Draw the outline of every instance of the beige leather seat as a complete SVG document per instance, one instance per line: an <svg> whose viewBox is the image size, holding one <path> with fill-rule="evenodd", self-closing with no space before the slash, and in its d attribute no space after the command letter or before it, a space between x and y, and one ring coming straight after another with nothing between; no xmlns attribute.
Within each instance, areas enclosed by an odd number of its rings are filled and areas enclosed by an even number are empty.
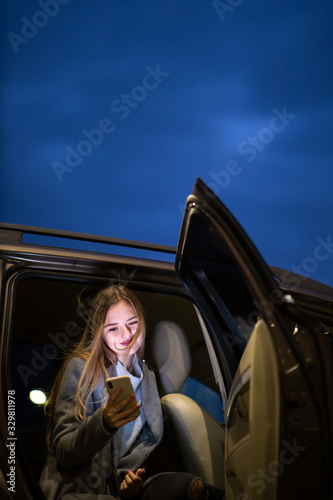
<svg viewBox="0 0 333 500"><path fill-rule="evenodd" d="M178 452L185 470L201 477L203 481L224 489L224 431L220 424L192 399L179 393L189 375L191 368L191 358L189 346L184 332L179 325L171 321L160 321L154 326L150 341L150 354L149 363L155 372L160 393L165 420L165 427L166 439Z"/></svg>

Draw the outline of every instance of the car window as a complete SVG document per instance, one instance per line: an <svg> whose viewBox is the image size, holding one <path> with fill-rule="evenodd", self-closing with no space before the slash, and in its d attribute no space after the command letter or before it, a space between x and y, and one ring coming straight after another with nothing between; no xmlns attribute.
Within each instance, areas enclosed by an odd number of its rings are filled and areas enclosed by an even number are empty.
<svg viewBox="0 0 333 500"><path fill-rule="evenodd" d="M220 236L218 228L214 221L198 211L191 216L187 235L182 254L178 256L178 271L182 279L186 283L200 310L210 327L211 338L214 343L214 349L219 357L220 367L225 383L228 392L243 352L259 314L253 302L253 298L246 284L239 267L230 250Z"/></svg>
<svg viewBox="0 0 333 500"><path fill-rule="evenodd" d="M184 386L180 392L193 399L213 417L216 421L222 425L224 424L224 420L223 405L220 394L216 391L204 384L200 381L193 378L194 377L189 377L186 382Z"/></svg>

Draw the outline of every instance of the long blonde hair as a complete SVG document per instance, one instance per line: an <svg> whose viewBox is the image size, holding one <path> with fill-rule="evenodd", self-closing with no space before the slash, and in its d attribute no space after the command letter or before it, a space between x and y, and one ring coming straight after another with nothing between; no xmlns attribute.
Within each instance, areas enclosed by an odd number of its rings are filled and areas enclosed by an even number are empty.
<svg viewBox="0 0 333 500"><path fill-rule="evenodd" d="M100 382L109 376L107 369L113 368L113 374L117 363L117 356L104 342L102 335L107 313L111 306L125 300L131 304L138 316L138 326L131 342L126 349L128 353L140 335L144 338L142 344L133 356L128 355L127 368L130 372L137 357L142 361L144 353L145 323L143 307L134 293L122 285L113 285L100 291L94 299L91 306L83 335L80 341L68 355L57 375L45 408L48 419L47 423L46 442L48 450L52 453L52 436L54 420L55 404L63 376L69 361L76 356L86 361L78 383L77 391L74 396L75 406L75 415L78 420L82 421L86 418L88 401L92 393Z"/></svg>

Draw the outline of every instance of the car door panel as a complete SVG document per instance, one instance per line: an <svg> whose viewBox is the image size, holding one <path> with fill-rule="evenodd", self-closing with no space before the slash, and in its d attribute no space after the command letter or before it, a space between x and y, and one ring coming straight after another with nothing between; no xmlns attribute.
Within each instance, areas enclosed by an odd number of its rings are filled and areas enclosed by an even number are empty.
<svg viewBox="0 0 333 500"><path fill-rule="evenodd" d="M230 391L226 424L228 438L226 444L226 479L227 498L234 499L243 492L251 498L260 499L263 492L272 500L276 499L276 472L279 472L278 463L279 424L280 406L278 361L270 334L264 322L260 320L256 325L242 357ZM267 463L271 473L267 480L259 474L267 467Z"/></svg>
<svg viewBox="0 0 333 500"><path fill-rule="evenodd" d="M293 297L280 290L270 270L251 241L229 211L201 180L197 180L193 193L187 200L176 260L176 270L182 282L192 295L209 328L209 332L224 382L226 394L221 394L224 401L227 397L226 420L226 444L224 469L226 485L226 500L277 500L313 498L329 499L333 497L332 482L332 456L333 444L332 431L333 413L332 409L333 373L332 346L320 323L309 316L295 305ZM250 336L244 339L237 317L246 323Z"/></svg>

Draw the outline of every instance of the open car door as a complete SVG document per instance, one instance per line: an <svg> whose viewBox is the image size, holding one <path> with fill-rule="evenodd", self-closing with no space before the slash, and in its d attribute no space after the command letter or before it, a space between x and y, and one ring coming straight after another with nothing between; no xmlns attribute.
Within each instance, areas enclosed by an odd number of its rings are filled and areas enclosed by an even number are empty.
<svg viewBox="0 0 333 500"><path fill-rule="evenodd" d="M225 403L225 464L221 464L221 473L225 474L226 500L260 500L332 499L333 443L332 433L333 421L332 403L333 393L333 370L332 345L321 324L297 307L292 296L279 289L277 280L241 227L223 204L202 181L197 180L193 193L187 200L177 253L176 268L179 277L192 296L205 322L218 367L224 383L222 398Z"/></svg>

